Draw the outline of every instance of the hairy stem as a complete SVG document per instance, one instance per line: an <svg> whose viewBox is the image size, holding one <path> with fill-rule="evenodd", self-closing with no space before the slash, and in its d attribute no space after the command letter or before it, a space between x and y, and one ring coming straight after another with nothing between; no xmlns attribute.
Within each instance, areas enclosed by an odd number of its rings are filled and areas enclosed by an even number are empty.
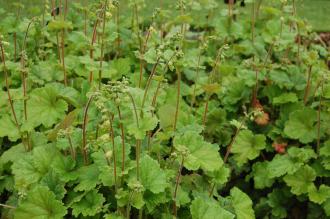
<svg viewBox="0 0 330 219"><path fill-rule="evenodd" d="M148 91L150 87L152 80L153 77L156 72L156 69L160 61L160 57L158 57L156 62L153 67L150 75L147 81L147 84L146 85L144 94L141 107L141 115L143 114L142 111L143 108L147 97Z"/></svg>
<svg viewBox="0 0 330 219"><path fill-rule="evenodd" d="M231 149L236 140L236 139L242 128L245 122L247 117L245 117L240 124L241 125L237 128L235 133L230 143L227 147L226 153L224 158L223 160L224 164L227 163L230 152L231 154ZM211 187L211 189L209 193L209 197L211 197L213 194L216 184L217 183L213 183Z"/></svg>
<svg viewBox="0 0 330 219"><path fill-rule="evenodd" d="M12 115L14 119L15 125L20 133L20 129L18 121L14 107L11 95L9 84L9 78L6 65L5 55L3 43L1 37L0 39L1 57L1 59L3 64L3 68L5 75L4 74L5 78L6 92L7 93L9 104L11 109Z"/></svg>
<svg viewBox="0 0 330 219"><path fill-rule="evenodd" d="M116 12L116 22L117 34L118 34L117 38L116 42L117 40L117 56L120 56L120 49L121 43L120 28L120 5L118 4Z"/></svg>
<svg viewBox="0 0 330 219"><path fill-rule="evenodd" d="M109 134L111 139L113 154L114 175L115 187L115 191L117 191L117 167L116 150L114 137L113 122L113 115L109 115L110 127Z"/></svg>
<svg viewBox="0 0 330 219"><path fill-rule="evenodd" d="M13 33L14 41L14 59L16 62L17 58L17 33L15 32Z"/></svg>
<svg viewBox="0 0 330 219"><path fill-rule="evenodd" d="M204 128L206 125L207 116L208 110L209 105L210 95L207 95L207 99L205 105L203 117L203 122L202 120L203 123Z"/></svg>
<svg viewBox="0 0 330 219"><path fill-rule="evenodd" d="M60 34L56 33L56 42L58 57L59 62L61 63L61 53L59 39L59 35ZM52 6L52 10L56 8L56 5L55 0L52 0L51 2ZM53 17L53 20L56 20L56 14L54 13L52 13Z"/></svg>
<svg viewBox="0 0 330 219"><path fill-rule="evenodd" d="M144 62L143 57L144 59L144 55L147 45L148 41L150 37L150 28L149 28L147 33L145 41L143 47L140 48L140 69L139 80L138 87L140 88L142 84L143 72Z"/></svg>
<svg viewBox="0 0 330 219"><path fill-rule="evenodd" d="M84 110L84 114L82 128L82 152L84 160L84 164L86 165L88 164L88 160L87 143L87 131L88 115L88 111L91 103L94 97L92 95L88 100Z"/></svg>
<svg viewBox="0 0 330 219"><path fill-rule="evenodd" d="M321 130L321 115L322 103L323 99L322 98L324 90L324 84L322 80L321 91L321 93L319 99L319 103L317 117L317 146L316 150L318 155L319 155L320 150L320 146Z"/></svg>
<svg viewBox="0 0 330 219"><path fill-rule="evenodd" d="M304 94L304 105L306 105L307 104L310 91L311 83L311 76L312 70L312 66L311 64L308 68L308 72L307 81Z"/></svg>
<svg viewBox="0 0 330 219"><path fill-rule="evenodd" d="M176 107L174 120L173 129L174 133L176 131L178 118L179 114L179 109L181 94L181 73L179 69L177 67L176 73L177 71L177 96Z"/></svg>
<svg viewBox="0 0 330 219"><path fill-rule="evenodd" d="M97 35L97 27L99 24L100 20L99 15L96 20L94 24L92 36L91 42L90 55L90 59L93 60L94 60L94 48L93 48L96 41ZM89 81L90 83L93 82L94 78L94 74L93 71L90 71L89 77ZM102 8L102 12L105 13L105 9ZM102 7L106 7L105 5Z"/></svg>
<svg viewBox="0 0 330 219"><path fill-rule="evenodd" d="M191 105L191 109L194 105L196 100L196 92L197 84L199 76L199 72L201 57L202 52L201 48L198 55L197 68L196 66L195 77L195 82L194 84L192 98L191 103L190 107Z"/></svg>
<svg viewBox="0 0 330 219"><path fill-rule="evenodd" d="M121 111L119 106L117 106L118 116L120 121L119 122L119 126L121 131L121 135L122 149L122 175L124 174L125 168L125 158L126 154L125 149L126 151L125 146L125 138L124 127L122 122L122 118Z"/></svg>
<svg viewBox="0 0 330 219"><path fill-rule="evenodd" d="M103 16L103 21L101 37L101 54L100 61L99 78L99 89L101 88L102 76L102 70L104 58L104 41L105 35L106 19L106 11L108 3L108 0L105 1Z"/></svg>

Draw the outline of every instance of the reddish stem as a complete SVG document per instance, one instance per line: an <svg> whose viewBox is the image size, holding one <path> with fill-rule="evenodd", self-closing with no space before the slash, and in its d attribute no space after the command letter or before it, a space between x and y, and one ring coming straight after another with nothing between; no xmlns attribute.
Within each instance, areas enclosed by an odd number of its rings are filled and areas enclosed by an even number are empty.
<svg viewBox="0 0 330 219"><path fill-rule="evenodd" d="M84 164L86 165L88 164L88 160L87 143L87 139L86 132L88 120L88 111L91 103L94 97L92 95L88 100L88 101L85 107L84 112L83 122L82 129L82 152L84 160Z"/></svg>

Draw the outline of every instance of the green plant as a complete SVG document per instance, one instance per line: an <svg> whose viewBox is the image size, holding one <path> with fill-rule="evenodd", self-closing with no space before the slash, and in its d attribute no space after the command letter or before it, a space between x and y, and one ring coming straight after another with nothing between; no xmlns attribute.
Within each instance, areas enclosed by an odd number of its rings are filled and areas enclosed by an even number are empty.
<svg viewBox="0 0 330 219"><path fill-rule="evenodd" d="M313 41L315 35L310 28L296 13L296 1L245 1L246 7L214 0L180 0L171 5L164 1L121 1L102 0L95 2L82 2L60 1L59 16L45 13L49 5L44 1L43 12L31 19L26 19L8 11L0 10L4 19L0 21L0 46L1 52L0 81L0 168L1 214L3 218L189 218L197 219L210 218L326 218L330 216L330 129L327 125L330 121L329 106L330 94L329 71L325 61L330 56L326 47ZM153 8L148 4L156 4L160 8ZM53 9L57 1L51 1Z"/></svg>

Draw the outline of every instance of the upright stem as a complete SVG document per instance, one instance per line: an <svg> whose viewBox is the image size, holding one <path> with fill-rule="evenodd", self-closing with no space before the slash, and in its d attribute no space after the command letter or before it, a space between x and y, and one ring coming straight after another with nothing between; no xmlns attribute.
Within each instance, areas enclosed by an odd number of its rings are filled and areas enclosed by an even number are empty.
<svg viewBox="0 0 330 219"><path fill-rule="evenodd" d="M108 0L105 1L103 16L103 22L101 38L101 54L100 61L99 78L99 89L101 88L102 76L102 70L104 58L104 41L105 35L106 19L106 11L108 3Z"/></svg>
<svg viewBox="0 0 330 219"><path fill-rule="evenodd" d="M251 24L251 36L252 44L254 44L255 40L255 3L253 0L252 7Z"/></svg>
<svg viewBox="0 0 330 219"><path fill-rule="evenodd" d="M150 88L151 82L153 77L156 72L156 69L160 61L160 57L158 57L156 62L153 67L150 75L147 81L147 84L146 85L144 94L141 107L141 113L142 115L142 110L144 106L147 96L149 88Z"/></svg>
<svg viewBox="0 0 330 219"><path fill-rule="evenodd" d="M218 51L216 58L215 63L208 79L209 83L212 83L215 72L218 65L221 61L221 56L223 47L222 49L221 47ZM207 94L207 97L204 110L203 120L203 124L205 127L206 123L207 115L209 104L210 99L211 95L209 94Z"/></svg>
<svg viewBox="0 0 330 219"><path fill-rule="evenodd" d="M31 26L34 21L34 18L32 18L28 25L27 30L26 30L23 44L21 60L21 68L23 72L22 73L22 74L23 95L24 115L26 121L28 117L27 112L27 76L25 70L24 72L25 66L25 58L23 53L26 51L26 47L28 35L29 31Z"/></svg>
<svg viewBox="0 0 330 219"><path fill-rule="evenodd" d="M91 42L90 55L90 59L93 60L94 60L94 48L93 48L95 41L96 43L97 31L97 25L98 27L100 20L98 16L97 19L94 24L92 38ZM93 71L90 71L89 80L90 84L92 82L94 78L93 73ZM106 12L102 10L104 13ZM106 7L105 4L104 7Z"/></svg>
<svg viewBox="0 0 330 219"><path fill-rule="evenodd" d="M154 95L153 97L152 104L153 109L156 106L158 94L161 86L161 81L159 81ZM148 152L151 153L151 143L152 131L148 131L148 139L147 144Z"/></svg>
<svg viewBox="0 0 330 219"><path fill-rule="evenodd" d="M224 157L224 163L226 163L228 159L230 152L231 154L231 149L236 140L236 139L242 128L245 122L246 118L245 117L238 128L237 128L233 138L229 145L228 145L225 156Z"/></svg>
<svg viewBox="0 0 330 219"><path fill-rule="evenodd" d="M17 34L15 31L13 35L14 39L14 61L16 61L17 57Z"/></svg>
<svg viewBox="0 0 330 219"><path fill-rule="evenodd" d="M13 103L10 91L8 76L8 74L6 64L4 48L3 45L1 37L0 39L1 57L3 65L3 69L5 74L5 78L6 90L10 107L11 109L12 115L14 119L15 124L19 132L20 132L20 129L16 114Z"/></svg>
<svg viewBox="0 0 330 219"><path fill-rule="evenodd" d="M207 95L207 99L204 110L203 119L203 125L205 128L206 125L207 115L209 103L210 95Z"/></svg>
<svg viewBox="0 0 330 219"><path fill-rule="evenodd" d="M61 38L62 38L61 44L62 60L62 64L64 79L64 85L67 86L67 75L65 63L65 38L64 40L65 35L65 31L66 30L62 29L62 34ZM63 18L65 22L67 14L68 6L68 0L65 0L65 5ZM60 2L60 8L62 5L61 0Z"/></svg>
<svg viewBox="0 0 330 219"><path fill-rule="evenodd" d="M122 175L124 174L125 168L125 152L126 154L125 149L126 151L125 146L125 138L124 127L123 127L121 111L119 106L117 106L117 108L119 119L119 125L121 132L122 149Z"/></svg>
<svg viewBox="0 0 330 219"><path fill-rule="evenodd" d="M321 130L321 115L322 103L323 99L322 99L324 87L324 82L322 81L320 98L319 99L318 113L317 120L317 146L316 150L318 155L319 155L320 147Z"/></svg>
<svg viewBox="0 0 330 219"><path fill-rule="evenodd" d="M230 22L232 22L233 18L233 14L234 0L229 0L228 5L228 17Z"/></svg>
<svg viewBox="0 0 330 219"><path fill-rule="evenodd" d="M235 133L233 137L231 142L230 143L227 147L226 153L223 161L225 165L226 162L227 163L229 155L231 151L231 149L236 140L236 139L242 128L245 122L246 118L247 117L245 117L240 124L241 125L237 128ZM216 184L217 183L213 183L211 187L211 189L209 193L209 197L211 197L213 194Z"/></svg>
<svg viewBox="0 0 330 219"><path fill-rule="evenodd" d="M177 216L177 212L176 199L177 195L178 187L180 183L181 174L184 162L184 156L182 156L182 159L179 167L178 174L177 173L175 188L173 198L174 201L173 206L173 213L176 218Z"/></svg>
<svg viewBox="0 0 330 219"><path fill-rule="evenodd" d="M139 80L138 87L140 88L142 83L143 73L144 60L143 62L144 55L147 45L150 35L150 29L149 27L147 34L144 44L142 48L140 48L140 71Z"/></svg>
<svg viewBox="0 0 330 219"><path fill-rule="evenodd" d="M113 156L114 173L115 189L117 192L117 164L115 143L114 138L113 121L113 116L111 115L109 115L110 126L110 130L109 134L111 139L112 144Z"/></svg>
<svg viewBox="0 0 330 219"><path fill-rule="evenodd" d="M134 5L134 11L136 22L136 32L139 42L139 47L141 51L142 45L142 40L140 34L139 19L138 11L138 7L136 3Z"/></svg>
<svg viewBox="0 0 330 219"><path fill-rule="evenodd" d="M43 7L42 21L42 25L45 26L45 21L46 7L47 0L44 0Z"/></svg>
<svg viewBox="0 0 330 219"><path fill-rule="evenodd" d="M140 176L139 172L140 164L139 166L140 158L140 151L141 141L140 139L136 139L136 166L137 164L136 175L138 181L139 179L139 174ZM129 93L128 94L129 98L130 97L132 103L135 116L137 126L139 129L139 119L136 106L133 96Z"/></svg>
<svg viewBox="0 0 330 219"><path fill-rule="evenodd" d="M65 0L64 14L64 19L65 21L68 11L68 0Z"/></svg>
<svg viewBox="0 0 330 219"><path fill-rule="evenodd" d="M256 18L260 17L259 16L259 14L262 3L263 0L259 0L258 2L256 14Z"/></svg>
<svg viewBox="0 0 330 219"><path fill-rule="evenodd" d="M174 120L173 129L174 133L176 131L178 118L179 114L179 107L181 95L181 73L179 69L177 68L176 72L177 72L178 79L177 80L177 95L176 108Z"/></svg>
<svg viewBox="0 0 330 219"><path fill-rule="evenodd" d="M84 33L86 37L87 35L87 8L84 8Z"/></svg>
<svg viewBox="0 0 330 219"><path fill-rule="evenodd" d="M140 149L141 145L141 141L142 140L138 139L136 141L136 166L137 164L136 174L137 180L139 180L140 172L140 154L141 150Z"/></svg>
<svg viewBox="0 0 330 219"><path fill-rule="evenodd" d="M254 106L257 102L258 89L259 85L259 71L257 70L255 70L255 86L253 90L252 101L252 105Z"/></svg>
<svg viewBox="0 0 330 219"><path fill-rule="evenodd" d="M60 48L59 37L58 33L56 33L56 38L58 57L59 62L61 63L61 52ZM52 2L52 10L56 8L56 5L55 0L50 1ZM53 20L56 20L56 13L53 13Z"/></svg>
<svg viewBox="0 0 330 219"><path fill-rule="evenodd" d="M62 38L61 43L61 48L62 56L61 54L62 60L63 75L64 79L64 85L67 86L67 75L65 63L65 44L64 39L65 31L66 30L62 29L62 33L61 38Z"/></svg>
<svg viewBox="0 0 330 219"><path fill-rule="evenodd" d="M120 46L121 42L120 33L120 5L118 4L116 12L116 18L117 34L118 34L117 39L117 55L120 56Z"/></svg>
<svg viewBox="0 0 330 219"><path fill-rule="evenodd" d="M82 152L84 160L84 164L86 165L88 164L88 160L87 143L87 131L88 115L88 111L91 103L94 97L92 96L89 98L84 110L84 114L82 128Z"/></svg>
<svg viewBox="0 0 330 219"><path fill-rule="evenodd" d="M200 64L201 59L202 49L200 49L198 57L197 65L195 75L195 81L193 91L191 103L191 109L194 105L196 100L196 89L199 76L199 72Z"/></svg>
<svg viewBox="0 0 330 219"><path fill-rule="evenodd" d="M308 74L307 81L304 94L304 105L308 104L307 103L310 91L311 83L311 76L312 70L312 66L311 64L308 68Z"/></svg>

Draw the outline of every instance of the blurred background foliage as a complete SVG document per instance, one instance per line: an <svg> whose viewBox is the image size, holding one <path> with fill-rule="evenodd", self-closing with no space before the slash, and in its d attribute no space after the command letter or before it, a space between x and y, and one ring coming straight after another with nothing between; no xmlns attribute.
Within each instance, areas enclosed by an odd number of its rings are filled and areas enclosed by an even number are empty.
<svg viewBox="0 0 330 219"><path fill-rule="evenodd" d="M315 31L322 32L326 32L330 31L330 0L297 0L297 10L299 15L307 20L311 24ZM16 1L6 0L0 0L0 9L4 12L18 13L18 5L25 6L19 12L21 14L32 16L41 14L43 11L43 6L45 1L51 1L49 0L20 0ZM173 5L176 0L145 0L146 6L146 13L152 13L152 11L155 7L159 7L161 1L164 7L168 6ZM99 0L70 0L69 3L76 3L87 4L91 2L96 2ZM120 0L121 5L124 7L128 5L127 2L130 0ZM262 4L269 4L270 0L255 0L258 1L262 1ZM218 0L219 4L227 7L223 4L223 0ZM250 10L246 9L248 14ZM124 9L123 11L128 11Z"/></svg>

